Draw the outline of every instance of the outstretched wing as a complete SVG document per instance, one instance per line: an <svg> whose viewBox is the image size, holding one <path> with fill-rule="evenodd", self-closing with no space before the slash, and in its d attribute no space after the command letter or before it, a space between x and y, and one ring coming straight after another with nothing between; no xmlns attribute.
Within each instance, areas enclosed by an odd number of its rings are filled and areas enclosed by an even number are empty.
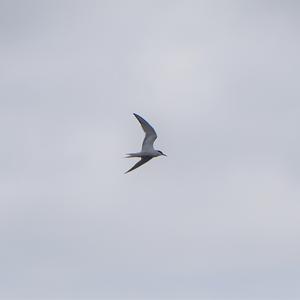
<svg viewBox="0 0 300 300"><path fill-rule="evenodd" d="M142 157L144 158L140 158L142 159L136 163L133 167L126 172L125 173L125 174L141 166L153 158L151 157Z"/></svg>
<svg viewBox="0 0 300 300"><path fill-rule="evenodd" d="M151 125L144 119L140 116L134 113L134 115L137 119L141 125L145 133L145 137L142 146L142 151L145 152L149 151L153 151L153 144L157 137L157 135L155 131Z"/></svg>

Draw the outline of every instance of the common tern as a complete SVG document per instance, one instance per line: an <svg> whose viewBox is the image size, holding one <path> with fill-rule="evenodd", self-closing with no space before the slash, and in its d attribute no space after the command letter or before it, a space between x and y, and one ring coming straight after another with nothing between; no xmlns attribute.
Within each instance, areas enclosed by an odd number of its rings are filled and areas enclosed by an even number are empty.
<svg viewBox="0 0 300 300"><path fill-rule="evenodd" d="M159 150L155 150L153 146L155 139L156 141L157 135L153 127L144 119L140 116L134 113L135 118L136 117L145 133L145 138L144 138L141 151L136 153L128 153L126 158L130 158L135 157L141 158L132 168L128 170L125 174L141 166L152 159L153 158L160 156L168 156Z"/></svg>

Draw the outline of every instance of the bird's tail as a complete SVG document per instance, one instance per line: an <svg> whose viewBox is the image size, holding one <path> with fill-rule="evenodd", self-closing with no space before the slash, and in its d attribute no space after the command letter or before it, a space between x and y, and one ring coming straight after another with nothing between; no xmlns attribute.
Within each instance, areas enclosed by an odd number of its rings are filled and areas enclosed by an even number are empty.
<svg viewBox="0 0 300 300"><path fill-rule="evenodd" d="M141 154L139 153L127 153L125 157L126 158L141 157Z"/></svg>

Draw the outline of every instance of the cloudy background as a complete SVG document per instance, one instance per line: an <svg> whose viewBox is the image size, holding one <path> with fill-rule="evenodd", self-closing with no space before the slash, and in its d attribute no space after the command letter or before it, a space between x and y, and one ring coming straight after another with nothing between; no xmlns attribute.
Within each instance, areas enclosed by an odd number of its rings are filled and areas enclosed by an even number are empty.
<svg viewBox="0 0 300 300"><path fill-rule="evenodd" d="M206 300L255 299L300 299L300 143L299 139L300 115L300 5L297 1L33 1L0 0L0 206L0 299L201 299ZM159 135L156 147L168 154L168 158L158 158L132 173L123 175L136 161L123 158L123 154L140 150L143 133L132 112L139 113L152 123Z"/></svg>

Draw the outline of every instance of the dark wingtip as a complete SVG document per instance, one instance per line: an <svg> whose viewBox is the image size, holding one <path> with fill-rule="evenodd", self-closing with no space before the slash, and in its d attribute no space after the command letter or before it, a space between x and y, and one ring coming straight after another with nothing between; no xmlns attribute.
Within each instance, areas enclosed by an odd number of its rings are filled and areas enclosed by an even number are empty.
<svg viewBox="0 0 300 300"><path fill-rule="evenodd" d="M133 113L133 114L138 121L141 122L139 121L143 118L142 117L135 113Z"/></svg>

